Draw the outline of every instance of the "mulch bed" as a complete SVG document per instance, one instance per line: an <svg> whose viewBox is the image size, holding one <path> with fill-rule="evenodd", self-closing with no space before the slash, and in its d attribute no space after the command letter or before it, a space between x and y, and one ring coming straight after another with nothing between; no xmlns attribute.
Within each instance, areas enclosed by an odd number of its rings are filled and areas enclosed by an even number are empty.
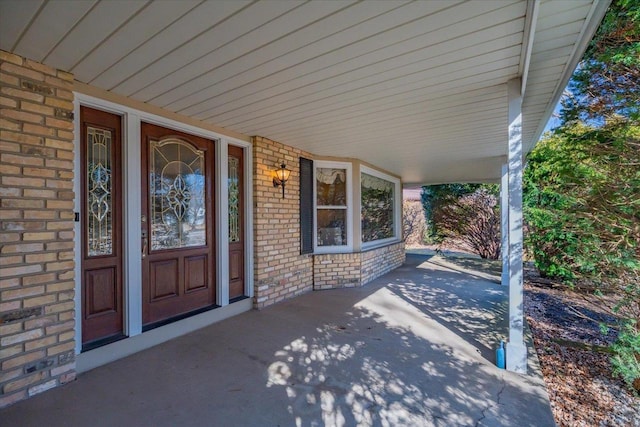
<svg viewBox="0 0 640 427"><path fill-rule="evenodd" d="M600 333L599 322L614 320L584 297L569 291L565 288L538 278L530 272L525 283L524 303L526 317L533 334L534 341L549 395L557 426L625 426L640 427L640 399L627 390L620 379L612 377L608 347L616 338L616 333L611 329L607 335Z"/></svg>

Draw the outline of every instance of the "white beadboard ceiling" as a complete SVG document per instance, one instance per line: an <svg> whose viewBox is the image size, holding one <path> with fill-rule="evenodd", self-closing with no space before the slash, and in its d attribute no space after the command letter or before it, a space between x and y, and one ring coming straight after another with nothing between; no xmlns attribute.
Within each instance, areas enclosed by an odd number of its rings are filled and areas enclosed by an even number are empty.
<svg viewBox="0 0 640 427"><path fill-rule="evenodd" d="M506 82L524 76L523 128L526 151L530 151L540 135L567 80L606 9L609 0L483 0L375 1L215 0L0 0L0 48L73 73L78 81L248 135L259 135L321 155L358 158L400 175L407 186L429 183L497 180L506 155L507 139Z"/></svg>

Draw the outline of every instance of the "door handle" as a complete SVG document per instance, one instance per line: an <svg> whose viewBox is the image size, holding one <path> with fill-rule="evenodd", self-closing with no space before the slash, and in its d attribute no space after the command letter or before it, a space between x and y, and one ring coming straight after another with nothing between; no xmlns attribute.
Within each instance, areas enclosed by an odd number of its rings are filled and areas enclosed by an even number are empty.
<svg viewBox="0 0 640 427"><path fill-rule="evenodd" d="M146 227L147 218L146 215L142 215L141 217L142 231L141 229L142 245L142 252L141 256L143 260L147 255L148 241L148 236L147 232Z"/></svg>
<svg viewBox="0 0 640 427"><path fill-rule="evenodd" d="M148 239L147 235L146 230L143 230L142 233L142 259L144 259L147 255L148 243Z"/></svg>
<svg viewBox="0 0 640 427"><path fill-rule="evenodd" d="M144 259L146 257L147 253L148 240L145 236L143 239L142 254L142 259Z"/></svg>

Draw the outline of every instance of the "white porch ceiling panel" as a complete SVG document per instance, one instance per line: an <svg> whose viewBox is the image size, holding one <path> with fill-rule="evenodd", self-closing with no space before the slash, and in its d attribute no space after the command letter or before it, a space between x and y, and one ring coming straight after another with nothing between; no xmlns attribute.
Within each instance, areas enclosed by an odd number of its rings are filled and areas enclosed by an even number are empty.
<svg viewBox="0 0 640 427"><path fill-rule="evenodd" d="M245 134L263 136L321 155L359 158L400 175L406 184L497 180L506 154L507 138L506 81L526 75L523 109L526 151L530 150L539 136L570 73L609 2L593 0L535 0L325 1L265 0L261 1L139 0L0 0L0 48L75 73L76 80Z"/></svg>

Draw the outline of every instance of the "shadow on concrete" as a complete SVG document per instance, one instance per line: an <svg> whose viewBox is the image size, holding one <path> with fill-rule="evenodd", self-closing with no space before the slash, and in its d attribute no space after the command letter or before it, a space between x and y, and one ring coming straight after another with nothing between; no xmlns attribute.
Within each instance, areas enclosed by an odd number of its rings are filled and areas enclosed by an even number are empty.
<svg viewBox="0 0 640 427"><path fill-rule="evenodd" d="M508 328L508 297L507 290L490 281L477 278L477 274L467 272L468 266L462 261L464 270L455 268L461 258L455 258L455 264L451 267L451 257L444 260L438 256L425 260L415 255L407 255L407 265L423 273L407 276L407 280L399 279L388 285L389 289L430 317L475 347L484 358L491 363L495 363L495 350L501 340L506 340Z"/></svg>
<svg viewBox="0 0 640 427"><path fill-rule="evenodd" d="M480 283L458 272L445 271L429 265L427 257L409 257L406 265L362 288L314 292L260 311L248 312L81 375L77 381L0 411L1 425L94 426L449 426L553 426L548 398L542 382L537 376L523 376L495 368L489 354L498 337L504 315L504 293L497 285Z"/></svg>

